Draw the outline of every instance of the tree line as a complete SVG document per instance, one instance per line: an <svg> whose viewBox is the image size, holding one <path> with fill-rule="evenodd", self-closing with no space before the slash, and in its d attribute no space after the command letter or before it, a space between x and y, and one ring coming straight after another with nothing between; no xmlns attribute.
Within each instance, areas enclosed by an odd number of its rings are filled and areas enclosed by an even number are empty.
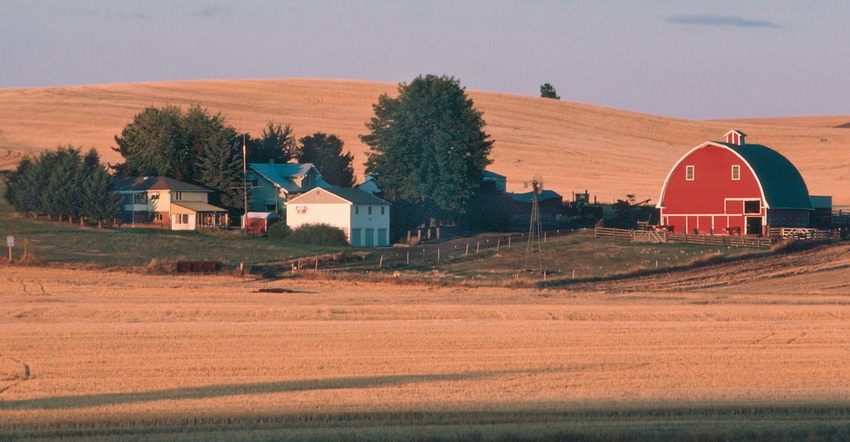
<svg viewBox="0 0 850 442"><path fill-rule="evenodd" d="M485 122L456 78L445 76L426 75L417 77L409 84L400 84L397 97L381 96L373 107L375 115L366 125L367 133L359 137L370 149L364 166L382 192L381 196L391 202L391 228L395 238L403 237L405 231L421 226L456 225L473 230L505 230L511 214L510 199L492 184L483 180L493 142L484 130ZM125 162L110 166L118 176L167 176L183 181L203 185L217 191L218 201L210 201L238 214L244 209L243 147L248 163L286 163L292 160L315 165L326 182L341 187L352 187L355 182L351 152L343 153L343 142L335 136L319 132L296 141L291 127L269 122L259 137L239 132L227 123L221 114L212 115L197 104L184 111L176 106L146 107L115 138L116 150ZM46 151L37 158L25 158L8 178L6 198L22 213L43 213L71 218L83 217L101 221L114 216L120 205L109 196L111 177L94 150L83 156L78 149L60 147L57 151ZM540 88L544 96L554 95L554 88L547 84Z"/></svg>
<svg viewBox="0 0 850 442"><path fill-rule="evenodd" d="M26 214L46 214L51 218L55 217L60 221L67 219L70 223L77 219L82 224L87 220L102 226L103 222L115 218L121 212L121 201L118 195L110 193L113 177L100 161L100 156L94 148L84 155L81 149L60 146L56 151L43 151L38 157L25 157L19 163L17 169L6 177L6 188L4 197L18 212Z"/></svg>

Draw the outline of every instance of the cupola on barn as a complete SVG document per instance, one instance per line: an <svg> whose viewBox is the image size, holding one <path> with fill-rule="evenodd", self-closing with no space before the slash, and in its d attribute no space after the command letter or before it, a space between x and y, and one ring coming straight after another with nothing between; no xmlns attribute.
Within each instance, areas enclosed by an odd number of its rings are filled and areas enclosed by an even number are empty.
<svg viewBox="0 0 850 442"><path fill-rule="evenodd" d="M676 163L665 180L657 205L660 210L660 222L676 233L763 235L767 233L769 227L801 228L809 226L812 213L815 209L813 198L820 205L827 204L831 207L831 197L811 197L806 184L797 168L786 158L775 150L759 144L745 143L745 134L734 129L725 134L725 142L710 141L693 148Z"/></svg>

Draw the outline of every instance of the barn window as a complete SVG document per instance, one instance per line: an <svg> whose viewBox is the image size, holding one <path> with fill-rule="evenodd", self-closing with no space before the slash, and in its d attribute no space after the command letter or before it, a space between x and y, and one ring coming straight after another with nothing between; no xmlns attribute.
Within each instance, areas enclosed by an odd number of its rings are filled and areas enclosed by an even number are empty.
<svg viewBox="0 0 850 442"><path fill-rule="evenodd" d="M738 165L733 165L732 168L732 180L739 180L740 178L740 166Z"/></svg>
<svg viewBox="0 0 850 442"><path fill-rule="evenodd" d="M307 212L308 207L306 206L296 206L296 210L297 214L306 214Z"/></svg>
<svg viewBox="0 0 850 442"><path fill-rule="evenodd" d="M744 202L744 214L758 214L761 212L760 201L758 200L748 200Z"/></svg>
<svg viewBox="0 0 850 442"><path fill-rule="evenodd" d="M688 165L690 166L686 166L686 180L690 181L694 180L694 166L692 165Z"/></svg>

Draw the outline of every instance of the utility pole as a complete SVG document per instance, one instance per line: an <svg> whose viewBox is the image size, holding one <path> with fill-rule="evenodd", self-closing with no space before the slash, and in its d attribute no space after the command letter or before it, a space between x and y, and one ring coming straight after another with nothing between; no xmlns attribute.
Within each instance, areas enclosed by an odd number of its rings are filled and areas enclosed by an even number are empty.
<svg viewBox="0 0 850 442"><path fill-rule="evenodd" d="M248 210L248 196L247 173L246 136L247 135L243 134L243 144L242 148L243 162L243 176L244 212L244 216L242 222L242 229L243 233L247 234L247 226L248 220L247 216Z"/></svg>

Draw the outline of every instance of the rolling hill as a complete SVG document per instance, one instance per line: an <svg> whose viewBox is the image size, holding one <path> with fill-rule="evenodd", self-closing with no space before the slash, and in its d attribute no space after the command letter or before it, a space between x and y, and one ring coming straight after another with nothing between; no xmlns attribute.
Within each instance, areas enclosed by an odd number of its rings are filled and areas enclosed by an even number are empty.
<svg viewBox="0 0 850 442"><path fill-rule="evenodd" d="M812 194L833 195L835 205L850 205L850 129L846 129L850 116L773 118L767 119L692 121L644 114L586 104L480 91L467 91L488 125L484 128L495 142L490 170L508 176L508 191L525 192L524 184L537 174L543 177L545 188L557 191L569 200L573 192L587 190L601 202L612 202L629 194L656 202L662 183L671 167L687 151L706 140L720 140L725 132L734 128L746 133L750 142L768 145L789 158L800 170ZM268 121L291 125L298 138L321 131L339 136L355 157L355 172L362 179L367 147L357 136L366 132L365 124L373 115L372 106L381 94L397 94L396 84L345 80L305 79L278 79L270 80L216 80L96 85L46 88L0 89L0 169L13 169L22 156L63 145L98 149L106 162L115 163L122 160L112 149L114 137L146 106L178 105L184 108L196 103L213 113L221 113L230 125L258 136Z"/></svg>

